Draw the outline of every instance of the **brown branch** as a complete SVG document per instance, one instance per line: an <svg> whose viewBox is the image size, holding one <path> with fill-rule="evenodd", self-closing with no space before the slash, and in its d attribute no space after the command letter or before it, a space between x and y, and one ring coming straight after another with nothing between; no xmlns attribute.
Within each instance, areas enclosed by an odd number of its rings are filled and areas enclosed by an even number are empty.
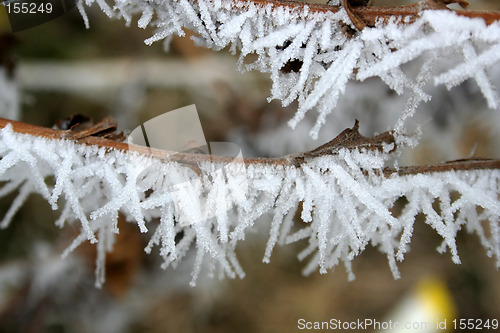
<svg viewBox="0 0 500 333"><path fill-rule="evenodd" d="M424 0L413 4L407 5L387 7L361 6L357 7L351 6L351 12L364 23L367 27L374 27L376 22L380 20L387 22L391 19L395 18L400 22L404 22L411 23L418 19L422 10L427 9L447 9L446 3L441 0ZM277 7L286 7L292 9L304 9L306 5L310 12L336 12L340 10L341 6L332 6L324 4L310 4L306 3L280 0L247 0L258 5L266 5L270 4ZM448 9L461 16L472 18L482 18L488 26L489 25L500 20L500 12L496 11L486 11L456 10ZM408 21L402 21L405 17Z"/></svg>
<svg viewBox="0 0 500 333"><path fill-rule="evenodd" d="M96 146L107 149L115 149L127 152L133 152L163 160L174 161L188 165L195 166L202 162L228 163L235 162L234 158L223 156L181 153L144 147L106 138L109 133L103 134L99 132L95 133L91 128L102 128L104 123L109 124L110 119L107 117L89 129L92 134L85 136L78 132L74 133L64 130L42 127L21 122L0 118L0 130L10 123L15 132L25 134L56 140L69 140L79 144ZM395 139L392 132L386 132L371 138L365 137L358 132L359 125L357 121L353 127L344 131L331 141L309 152L294 154L273 158L245 158L241 161L247 165L279 165L300 167L301 164L306 164L310 159L321 156L334 155L342 148L353 149L376 150L383 151L386 145L394 144L392 152L395 148ZM500 160L488 159L464 159L433 165L401 167L397 169L386 167L382 173L387 177L396 174L400 176L453 171L500 169Z"/></svg>
<svg viewBox="0 0 500 333"><path fill-rule="evenodd" d="M432 173L454 171L481 170L487 170L500 169L500 160L490 159L461 159L459 160L446 162L441 164L417 166L409 166L401 167L397 170L392 168L384 168L384 176L390 176L396 173L400 176Z"/></svg>
<svg viewBox="0 0 500 333"><path fill-rule="evenodd" d="M358 30L362 30L367 27L367 25L364 21L359 15L355 13L351 5L352 0L341 0L341 4L345 9L349 17L349 18L353 24ZM364 3L361 8L366 7Z"/></svg>
<svg viewBox="0 0 500 333"><path fill-rule="evenodd" d="M18 133L31 135L56 140L68 140L80 144L99 147L111 150L113 149L145 155L151 156L158 159L179 162L186 164L197 164L204 161L209 161L219 163L229 163L235 159L231 157L199 154L180 153L131 144L125 142L109 139L103 136L95 135L83 136L80 132L74 133L70 131L43 127L27 123L0 118L0 129L4 128L10 123L14 131ZM247 164L288 164L288 160L281 158L251 158L244 161ZM101 121L94 127L101 127ZM102 120L107 122L106 117Z"/></svg>

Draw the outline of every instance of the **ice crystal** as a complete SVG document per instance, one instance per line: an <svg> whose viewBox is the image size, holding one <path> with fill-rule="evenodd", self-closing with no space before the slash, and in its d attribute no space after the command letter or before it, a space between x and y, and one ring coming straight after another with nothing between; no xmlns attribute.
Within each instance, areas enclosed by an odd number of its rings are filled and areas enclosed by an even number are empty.
<svg viewBox="0 0 500 333"><path fill-rule="evenodd" d="M404 65L420 57L442 65L435 67L427 76L436 84L450 88L468 79L474 78L491 108L498 108L498 97L487 75L489 69L500 60L500 24L496 22L487 26L482 19L462 17L449 10L430 10L422 12L420 18L410 25L394 21L387 23L379 22L375 28L368 28L353 34L346 33L346 27L353 27L344 9L334 12L313 12L308 6L292 8L238 0L115 0L112 9L102 0L80 0L79 7L87 22L83 4L90 5L96 2L107 15L123 18L129 25L134 15L139 16L137 24L142 28L149 26L156 28L156 33L144 42L149 45L163 39L167 45L172 35L185 36L184 28L193 30L198 35L194 39L198 44L217 50L228 47L232 52L240 51L239 66L241 70L258 70L269 74L272 80L271 99L280 99L285 106L296 100L299 108L289 123L294 128L310 110L318 111L317 120L310 133L315 139L328 114L333 111L344 92L349 80L363 81L371 77L378 77L399 95L408 90L414 96L425 95L418 81L411 72L405 72ZM411 111L415 107L409 102L408 107Z"/></svg>
<svg viewBox="0 0 500 333"><path fill-rule="evenodd" d="M196 249L193 285L205 264L219 269L221 276L245 276L235 254L236 247L249 231L261 225L270 229L269 238L264 254L264 261L269 262L274 246L306 239L309 244L299 255L300 260L311 257L304 270L306 275L317 269L324 273L343 262L352 278L351 261L369 245L378 247L387 257L394 276L399 277L396 261L403 260L411 239L415 218L419 214L425 215L426 221L444 240L438 251L449 250L454 262L460 262L455 240L458 231L464 227L469 232L477 234L488 255L495 256L500 267L500 241L499 218L500 170L463 171L384 177L382 171L387 154L363 150L341 148L329 155L306 159L307 163L286 165L205 162L194 165L141 155L130 151L112 150L61 140L54 140L16 133L9 124L0 131L0 197L18 191L17 196L0 223L5 229L30 193L39 193L56 209L60 206L61 216L55 223L60 227L78 220L81 225L80 234L63 254L66 255L87 240L97 244L97 285L103 284L106 252L111 250L116 232L118 215L122 214L142 232L155 229L145 251L150 252L157 247L164 260L164 267L176 266L192 247ZM398 216L392 210L403 197L407 202ZM244 175L245 187L240 186Z"/></svg>

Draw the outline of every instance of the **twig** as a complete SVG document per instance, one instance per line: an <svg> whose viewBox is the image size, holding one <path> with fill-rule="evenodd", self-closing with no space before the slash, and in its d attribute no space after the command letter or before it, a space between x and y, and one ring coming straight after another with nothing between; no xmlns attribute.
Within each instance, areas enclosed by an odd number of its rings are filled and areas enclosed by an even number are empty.
<svg viewBox="0 0 500 333"><path fill-rule="evenodd" d="M212 155L181 153L156 149L130 144L100 136L99 132L86 136L76 133L72 134L65 130L53 129L16 121L0 118L0 130L10 123L14 131L18 133L36 136L54 140L69 140L79 144L89 145L109 149L115 149L127 152L133 152L153 157L158 159L178 162L183 164L195 166L202 162L226 163L239 162L231 157ZM273 158L245 158L241 161L247 165L286 165L300 167L301 164L306 163L311 159L319 156L334 155L342 148L353 149L378 150L383 151L387 145L394 145L391 151L395 150L395 138L391 132L386 132L371 138L365 137L358 132L359 125L357 121L352 129L346 129L333 140L309 152L294 154ZM387 177L396 174L400 176L439 172L494 169L500 169L500 160L490 159L463 159L434 165L400 167L398 169L386 167L382 173ZM102 128L104 123L109 124L111 120L107 117L93 127ZM94 131L86 129L89 133Z"/></svg>
<svg viewBox="0 0 500 333"><path fill-rule="evenodd" d="M384 169L384 175L390 176L396 173L400 176L430 173L454 171L479 170L500 169L500 160L490 159L459 159L461 160L449 161L441 164L417 166L410 166L400 167L399 169L387 168Z"/></svg>
<svg viewBox="0 0 500 333"><path fill-rule="evenodd" d="M341 4L345 9L350 19L353 24L358 30L362 30L367 27L366 23L354 12L352 8L350 2L353 0L341 0ZM365 7L367 6L363 6L361 8Z"/></svg>
<svg viewBox="0 0 500 333"><path fill-rule="evenodd" d="M424 0L413 4L407 5L387 7L379 7L367 6L351 7L351 12L364 23L367 27L374 27L377 21L387 22L395 18L398 22L407 23L411 23L419 18L422 10L427 9L446 9L446 2L439 0ZM248 0L256 4L264 5L271 4L278 7L286 7L292 9L303 9L307 6L310 12L326 12L330 11L335 13L341 9L341 6L333 6L324 4L310 4L301 2L297 2L278 0ZM455 12L458 15L473 18L482 18L488 26L489 25L500 20L500 12L494 11L485 11L457 10L447 9Z"/></svg>

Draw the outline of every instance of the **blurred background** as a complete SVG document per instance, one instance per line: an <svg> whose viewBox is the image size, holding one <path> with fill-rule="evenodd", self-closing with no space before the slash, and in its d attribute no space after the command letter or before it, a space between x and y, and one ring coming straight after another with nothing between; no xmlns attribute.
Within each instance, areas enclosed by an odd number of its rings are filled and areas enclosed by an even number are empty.
<svg viewBox="0 0 500 333"><path fill-rule="evenodd" d="M500 319L500 274L495 267L495 260L487 257L476 236L460 231L457 242L462 265L454 265L448 253L440 254L435 250L441 241L420 215L415 227L410 251L399 267L402 279L394 280L384 256L371 246L354 261L356 280L349 282L342 267L325 275L317 273L305 277L300 273L305 264L297 260L296 254L306 246L306 242L275 249L270 264L262 264L267 231L258 232L240 245L238 255L247 276L241 280L221 280L203 277L195 288L190 288L192 262L189 258L175 270L160 270L161 261L157 251L145 256L143 249L151 234L142 235L134 225L121 221L116 245L107 262L107 281L103 289L94 288L94 248L88 244L64 260L59 256L77 233L76 229L58 229L53 225L58 216L41 197L32 196L7 230L0 230L0 332L291 332L299 330L298 321L354 321L367 318L382 320L414 317L395 313L430 290L440 315L450 319ZM404 105L405 96L396 96L378 81L352 83L315 142L307 135L315 120L312 113L293 131L285 123L293 116L295 104L283 108L278 100L269 102L270 78L258 72L237 72L237 58L225 50L218 52L196 47L189 38L174 38L167 53L162 42L147 46L142 42L153 34L153 30L125 26L124 22L109 19L95 7L88 10L90 29L85 29L82 18L75 8L56 20L12 34L4 9L0 7L0 59L6 84L0 91L4 99L4 116L43 126L53 126L56 121L78 113L85 114L97 121L110 114L117 119L121 130L130 131L143 122L176 108L196 104L207 141L231 141L241 146L245 156L277 156L311 149L324 143L360 119L361 133L367 136L391 129ZM433 101L421 106L413 122L415 126L422 126L422 138L418 147L403 154L400 164L428 164L470 156L499 158L498 111L489 110L475 83L465 83L449 91L442 87L432 88ZM500 10L499 1L471 0L471 8ZM12 196L0 199L0 216L4 214L12 200ZM496 69L489 74L498 87L500 70ZM400 4L413 1L379 1L377 5ZM409 313L419 314L416 300Z"/></svg>

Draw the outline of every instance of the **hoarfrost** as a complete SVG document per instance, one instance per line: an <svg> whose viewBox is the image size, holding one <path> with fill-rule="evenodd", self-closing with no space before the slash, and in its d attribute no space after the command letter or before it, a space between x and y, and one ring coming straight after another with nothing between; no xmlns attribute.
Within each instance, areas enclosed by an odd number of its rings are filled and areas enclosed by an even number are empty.
<svg viewBox="0 0 500 333"><path fill-rule="evenodd" d="M351 262L369 245L377 247L386 255L394 277L399 278L397 262L403 260L410 243L416 216L421 214L443 239L439 252L449 251L454 263L461 262L455 240L460 229L477 234L488 255L495 257L500 268L499 194L500 170L453 171L384 177L383 169L389 153L341 148L327 156L305 158L305 163L286 165L267 163L232 163L206 162L188 165L166 158L162 160L128 151L105 149L62 140L53 140L17 133L9 125L0 130L0 198L17 191L17 196L0 222L0 227L6 228L31 192L39 194L53 207L62 211L56 226L80 222L80 233L62 255L67 255L85 241L97 244L96 285L104 284L106 252L112 250L120 213L143 233L154 230L145 251L149 253L157 246L165 267L176 267L192 248L196 252L192 285L206 265L211 273L218 267L219 276L243 277L244 273L236 257L236 247L249 231L262 224L270 230L262 261L269 263L274 247L306 239L309 245L297 256L301 260L309 259L303 273L308 274L318 269L322 274L343 263L350 279L354 278ZM270 74L272 80L271 99L280 99L285 106L297 100L298 111L289 123L293 128L313 109L319 113L310 134L315 137L345 91L348 81L377 77L398 94L409 92L410 97L395 128L400 132L419 104L431 98L423 89L428 81L451 88L470 78L475 80L491 108L498 108L498 97L486 73L500 58L500 27L498 22L486 26L483 20L460 17L450 11L424 11L416 22L406 25L390 22L349 35L344 29L352 24L345 10L318 13L306 6L294 9L239 0L115 0L113 7L103 0L80 0L77 5L88 25L84 7L96 3L109 16L123 18L129 25L136 16L140 27L154 26L157 32L145 44L168 39L175 34L182 36L185 28L195 30L197 43L218 50L228 47L233 52L240 51L239 66L241 70L258 70ZM415 78L403 66L421 57L420 68ZM406 201L399 215L393 213L393 208L402 202Z"/></svg>
<svg viewBox="0 0 500 333"><path fill-rule="evenodd" d="M194 39L198 44L217 50L227 47L233 52L240 51L239 62L240 70L257 70L270 74L272 85L270 99L279 99L285 107L294 101L298 101L298 111L288 125L295 127L310 110L318 111L317 121L309 133L316 138L326 116L333 111L349 80L363 81L371 77L378 77L398 94L408 91L422 96L422 88L411 72L405 72L402 66L419 58L439 63L428 76L437 85L444 85L450 88L468 79L474 79L478 84L490 108L498 108L498 96L487 75L489 69L500 60L500 23L496 22L487 26L481 18L466 18L447 10L425 10L416 22L404 25L397 22L380 23L374 28L367 28L352 35L345 32L346 28L352 25L345 10L341 9L335 13L312 11L308 6L292 8L238 0L154 0L115 0L112 10L103 0L85 0L85 5L91 5L96 2L107 15L125 19L128 25L134 15L139 16L138 26L142 28L149 26L156 28L155 34L144 42L149 45L160 40L169 41L172 35L184 36L183 28L192 29L197 35ZM87 23L82 0L79 6Z"/></svg>
<svg viewBox="0 0 500 333"><path fill-rule="evenodd" d="M59 227L80 220L80 234L63 254L66 255L85 241L97 242L96 285L103 284L106 252L112 250L114 235L118 233L117 218L121 213L142 232L155 228L145 251L151 253L156 246L164 260L163 267L174 266L194 247L196 256L192 285L207 263L211 272L218 267L221 276L243 277L244 273L236 257L236 247L249 231L268 222L263 216L271 215L270 233L263 260L269 262L274 247L307 239L309 244L299 255L300 261L310 257L303 273L308 274L318 268L322 274L343 262L352 279L351 261L369 245L375 246L387 256L390 268L397 279L399 275L396 262L401 261L408 250L416 215L424 214L427 222L443 239L439 252L449 250L453 261L459 263L459 256L455 241L457 233L464 227L468 232L477 234L488 255L495 257L500 268L500 206L497 201L500 191L500 170L459 171L387 177L381 172L388 154L342 148L328 156L309 158L299 165L247 164L244 169L241 162L225 164L204 162L193 172L193 165L158 159L125 151L104 149L68 141L47 139L14 132L9 124L0 131L0 197L16 191L18 195L0 224L5 229L30 193L39 193L56 209L61 205L61 217L55 222ZM390 212L403 196L407 202L398 216ZM242 171L246 180L245 191L235 190L241 182ZM56 184L48 182L52 175ZM297 206L302 210L296 214Z"/></svg>

